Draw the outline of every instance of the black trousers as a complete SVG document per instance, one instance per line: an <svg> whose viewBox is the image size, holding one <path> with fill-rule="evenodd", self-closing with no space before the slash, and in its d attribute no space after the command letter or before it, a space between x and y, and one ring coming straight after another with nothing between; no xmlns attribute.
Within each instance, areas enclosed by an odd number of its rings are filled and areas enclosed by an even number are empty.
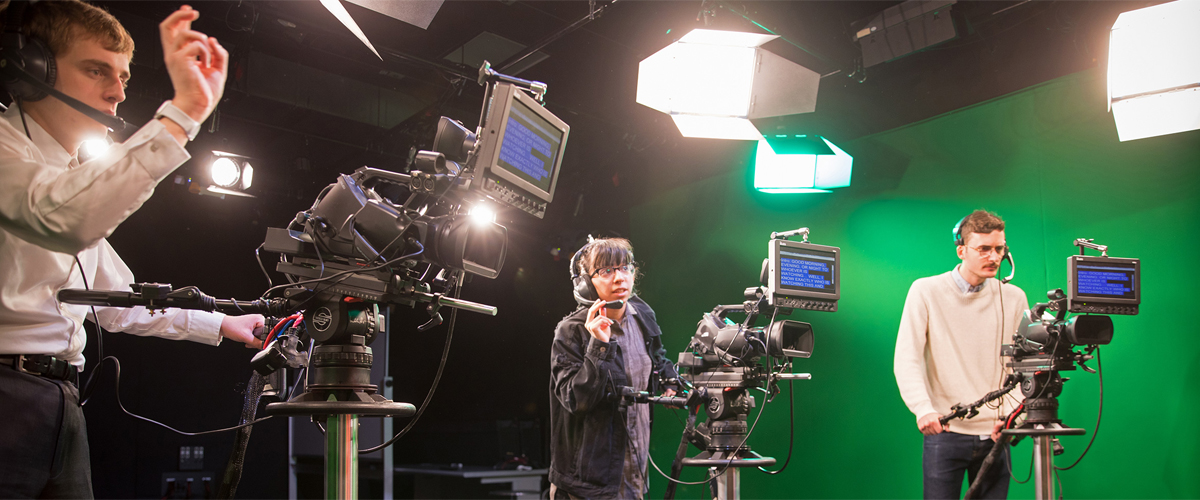
<svg viewBox="0 0 1200 500"><path fill-rule="evenodd" d="M10 366L0 366L0 498L93 498L87 433L77 387L69 382L54 380L18 371Z"/></svg>

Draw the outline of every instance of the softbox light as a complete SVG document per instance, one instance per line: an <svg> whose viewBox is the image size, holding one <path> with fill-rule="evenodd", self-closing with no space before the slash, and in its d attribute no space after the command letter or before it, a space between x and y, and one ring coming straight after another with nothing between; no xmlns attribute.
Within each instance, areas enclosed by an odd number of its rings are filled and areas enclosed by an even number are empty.
<svg viewBox="0 0 1200 500"><path fill-rule="evenodd" d="M754 169L754 185L757 190L769 193L799 193L826 192L830 189L850 186L853 158L831 142L819 136L797 135L777 135L760 138L756 153Z"/></svg>
<svg viewBox="0 0 1200 500"><path fill-rule="evenodd" d="M1114 116L1120 142L1200 129L1200 1L1176 1L1124 13L1118 17L1111 30L1108 75L1109 106Z"/></svg>
<svg viewBox="0 0 1200 500"><path fill-rule="evenodd" d="M670 115L684 137L751 140L758 140L761 136L749 119L814 112L820 75L810 70L762 49L761 45L778 37L769 35L697 29L640 62L636 102Z"/></svg>

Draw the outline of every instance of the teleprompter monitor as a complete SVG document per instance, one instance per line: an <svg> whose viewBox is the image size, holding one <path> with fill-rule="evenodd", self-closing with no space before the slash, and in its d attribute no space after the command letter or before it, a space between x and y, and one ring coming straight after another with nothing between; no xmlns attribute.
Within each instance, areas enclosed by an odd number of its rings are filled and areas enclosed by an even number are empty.
<svg viewBox="0 0 1200 500"><path fill-rule="evenodd" d="M546 206L552 201L569 132L569 126L520 89L508 83L498 83L493 92L484 127L479 138L480 149L476 164L480 189L489 197L525 211L540 218L544 217Z"/></svg>
<svg viewBox="0 0 1200 500"><path fill-rule="evenodd" d="M840 291L840 249L836 247L789 241L784 239L770 240L767 283L769 304L775 307L836 312Z"/></svg>
<svg viewBox="0 0 1200 500"><path fill-rule="evenodd" d="M1068 308L1070 312L1085 313L1137 315L1140 302L1140 259L1118 258L1075 255L1068 258Z"/></svg>

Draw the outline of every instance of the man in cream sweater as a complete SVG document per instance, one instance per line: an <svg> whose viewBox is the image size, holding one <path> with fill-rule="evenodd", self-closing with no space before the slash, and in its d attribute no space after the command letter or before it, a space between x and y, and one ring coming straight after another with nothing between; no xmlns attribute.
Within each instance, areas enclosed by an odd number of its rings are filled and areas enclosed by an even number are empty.
<svg viewBox="0 0 1200 500"><path fill-rule="evenodd" d="M1008 341L1027 305L1026 294L1016 286L1002 283L994 278L1007 251L1003 219L985 210L977 210L961 221L954 231L957 255L963 262L947 273L919 279L912 284L904 305L895 352L894 371L902 399L916 418L916 425L924 437L923 465L925 498L960 498L964 471L973 482L982 462L999 436L1001 421L1015 406L1009 398L1002 399L999 407L984 407L976 417L942 426L938 419L956 403L968 403L1001 386L1006 372L1000 353L1001 344ZM1009 467L997 465L988 472L982 492L982 498L1006 498L1009 480ZM1006 451L1002 462L1009 461Z"/></svg>

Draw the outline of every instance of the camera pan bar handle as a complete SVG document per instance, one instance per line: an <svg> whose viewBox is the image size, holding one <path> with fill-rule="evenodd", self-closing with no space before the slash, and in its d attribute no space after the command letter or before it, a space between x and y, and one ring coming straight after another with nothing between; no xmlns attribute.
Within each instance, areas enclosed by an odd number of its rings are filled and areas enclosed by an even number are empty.
<svg viewBox="0 0 1200 500"><path fill-rule="evenodd" d="M944 426L953 419L958 418L970 418L978 414L978 408L994 400L999 399L1017 387L1021 383L1024 378L1020 373L1016 373L1009 376L1004 386L997 390L989 392L982 398L968 405L956 404L952 406L950 413L939 417L940 424Z"/></svg>
<svg viewBox="0 0 1200 500"><path fill-rule="evenodd" d="M220 312L234 314L244 314L255 313L273 316L280 316L291 312L287 301L282 299L243 301L228 299L217 299L204 293L193 287L172 290L169 284L138 283L130 286L135 291L115 291L64 289L57 293L58 300L66 303L106 307L130 307L143 306L149 309L177 308Z"/></svg>
<svg viewBox="0 0 1200 500"><path fill-rule="evenodd" d="M498 311L496 307L478 303L449 297L439 294L420 292L413 292L414 296L437 305L461 309L472 312L484 314L491 316L496 316Z"/></svg>

